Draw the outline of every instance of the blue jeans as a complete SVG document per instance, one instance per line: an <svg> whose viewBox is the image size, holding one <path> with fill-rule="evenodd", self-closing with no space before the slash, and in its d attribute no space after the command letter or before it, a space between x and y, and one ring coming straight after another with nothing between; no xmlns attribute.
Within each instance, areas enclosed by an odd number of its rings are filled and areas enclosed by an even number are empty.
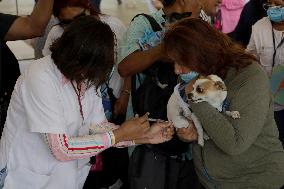
<svg viewBox="0 0 284 189"><path fill-rule="evenodd" d="M3 188L5 179L7 175L7 168L3 168L0 172L0 189L2 189Z"/></svg>
<svg viewBox="0 0 284 189"><path fill-rule="evenodd" d="M280 110L282 111L276 111L274 112L274 116L279 132L279 139L281 140L283 148L284 148L284 110Z"/></svg>

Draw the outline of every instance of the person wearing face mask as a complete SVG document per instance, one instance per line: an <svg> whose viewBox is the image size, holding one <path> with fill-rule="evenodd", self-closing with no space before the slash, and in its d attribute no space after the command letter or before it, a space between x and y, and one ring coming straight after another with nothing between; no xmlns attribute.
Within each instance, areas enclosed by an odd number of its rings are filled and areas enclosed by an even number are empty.
<svg viewBox="0 0 284 189"><path fill-rule="evenodd" d="M166 29L166 26L185 17L193 17L198 18L200 13L200 5L199 0L162 0L164 8L150 15L138 15L131 22L127 31L122 39L119 43L118 58L119 63L118 68L121 76L126 77L128 82L124 83L125 89L131 92L131 97L129 101L128 112L128 118L133 114L133 110L132 105L136 108L133 102L137 99L140 93L136 91L145 91L140 88L145 86L150 77L148 77L152 70L151 69L159 63L159 71L158 75L168 76L166 85L161 92L157 92L153 97L141 100L139 104L148 104L151 106L150 115L151 118L166 119L166 110L167 102L177 82L177 76L174 72L172 66L165 56L159 43ZM195 188L197 184L198 180L195 173L190 155L186 153L190 147L189 145L180 141L176 138L160 146L143 146L137 146L132 154L130 159L129 180L131 189L143 188L152 189L163 189L166 187L173 189L181 189L190 187ZM164 82L156 84L163 88ZM169 69L160 69L162 68L162 64ZM141 165L137 165L137 162L141 162ZM131 78L135 74L135 79Z"/></svg>
<svg viewBox="0 0 284 189"><path fill-rule="evenodd" d="M234 31L228 34L230 37L236 41L241 43L245 46L247 46L249 42L251 34L252 25L253 25L259 20L266 16L267 16L266 10L263 8L263 4L267 2L267 0L250 0L244 7L241 13L239 21Z"/></svg>
<svg viewBox="0 0 284 189"><path fill-rule="evenodd" d="M284 147L284 114L283 89L280 84L284 79L284 27L284 0L270 0L265 6L268 16L263 18L254 24L252 28L252 32L251 36L250 41L247 47L247 50L255 54L260 61L261 66L267 74L271 81L272 90L274 94L274 117L279 130L279 137ZM277 76L277 79L274 78Z"/></svg>
<svg viewBox="0 0 284 189"><path fill-rule="evenodd" d="M28 67L18 80L14 89L7 115L7 119L0 143L0 184L4 182L4 189L82 189L90 168L89 159L112 147L125 147L135 144L156 143L163 142L171 138L173 131L171 123L156 123L150 129L147 114L143 117L136 117L127 121L120 126L112 124L106 120L99 90L100 86L105 82L115 63L115 35L108 25L91 16L85 16L77 19L68 26L62 35L51 47L52 54L34 62ZM4 170L6 176L2 176Z"/></svg>
<svg viewBox="0 0 284 189"><path fill-rule="evenodd" d="M195 169L199 179L203 186L208 189L278 189L284 185L284 151L278 137L278 131L273 116L273 107L271 91L269 87L269 81L258 62L255 56L250 53L246 52L244 48L238 44L233 42L224 34L215 30L205 22L198 19L189 18L181 21L173 25L166 33L163 39L163 46L167 55L174 61L175 73L185 73L191 71L196 71L202 76L207 76L212 74L217 75L223 80L226 86L228 103L226 110L238 110L240 114L240 119L235 119L231 118L206 102L201 102L195 103L188 99L188 104L200 122L209 139L204 141L204 146L202 147L196 142L192 143L192 153ZM194 80L185 87L185 95L191 93L202 95L209 92L208 88L214 87L211 84L199 85ZM199 139L191 133L178 133L178 136L185 141L192 142Z"/></svg>

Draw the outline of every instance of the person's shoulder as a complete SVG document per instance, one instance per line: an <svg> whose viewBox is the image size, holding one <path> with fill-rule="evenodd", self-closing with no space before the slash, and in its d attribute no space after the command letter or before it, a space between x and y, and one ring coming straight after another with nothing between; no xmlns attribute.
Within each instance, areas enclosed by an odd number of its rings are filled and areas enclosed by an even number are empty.
<svg viewBox="0 0 284 189"><path fill-rule="evenodd" d="M160 10L156 12L151 14L139 14L134 17L130 23L129 28L131 29L136 28L134 29L140 31L138 30L145 31L147 29L152 29L152 26L151 21L148 17L150 16L151 17L162 27L165 22L163 10Z"/></svg>
<svg viewBox="0 0 284 189"><path fill-rule="evenodd" d="M272 24L271 23L268 17L263 17L263 18L257 21L253 26L255 29L263 29L268 27Z"/></svg>
<svg viewBox="0 0 284 189"><path fill-rule="evenodd" d="M145 16L144 12L143 14L138 14L133 17L130 23L130 27L132 25L142 25L146 26L151 24L148 24L147 19Z"/></svg>
<svg viewBox="0 0 284 189"><path fill-rule="evenodd" d="M246 67L244 69L243 67L244 78L249 78L249 79L254 85L257 82L259 85L262 81L263 82L267 83L268 79L267 75L263 69L257 61L252 61L252 63Z"/></svg>
<svg viewBox="0 0 284 189"><path fill-rule="evenodd" d="M51 33L55 35L62 35L62 34L64 30L59 24L55 24L55 25L51 27L50 32Z"/></svg>
<svg viewBox="0 0 284 189"><path fill-rule="evenodd" d="M162 18L162 11L160 10L161 11L157 11L151 14L147 14L145 13L138 14L132 18L134 19L131 20L130 27L131 25L131 24L136 25L138 25L143 26L149 28L147 27L151 27L151 25L148 18L147 17L147 16L151 17L159 23Z"/></svg>
<svg viewBox="0 0 284 189"><path fill-rule="evenodd" d="M159 9L161 10L157 10L156 12L149 14L149 15L153 17L156 21L161 22L165 21L165 14L163 9Z"/></svg>
<svg viewBox="0 0 284 189"><path fill-rule="evenodd" d="M260 92L258 91L261 90L261 92L266 93L268 94L270 89L269 84L269 80L267 75L263 69L261 67L256 61L252 61L249 65L243 68L238 69L240 70L235 70L235 68L233 68L229 71L227 76L226 77L226 84L230 84L228 85L229 87L227 88L242 88L253 89L255 93L256 92ZM233 85L231 84L234 83Z"/></svg>
<svg viewBox="0 0 284 189"><path fill-rule="evenodd" d="M46 79L52 77L51 75L54 75L55 68L54 70L53 66L53 62L50 55L36 60L30 64L23 74L28 80Z"/></svg>

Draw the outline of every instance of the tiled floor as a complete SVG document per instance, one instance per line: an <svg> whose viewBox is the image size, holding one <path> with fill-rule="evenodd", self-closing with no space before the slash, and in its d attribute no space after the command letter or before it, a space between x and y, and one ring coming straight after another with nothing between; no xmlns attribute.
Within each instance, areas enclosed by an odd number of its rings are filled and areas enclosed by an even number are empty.
<svg viewBox="0 0 284 189"><path fill-rule="evenodd" d="M131 20L136 14L141 13L149 13L148 8L145 0L122 0L122 4L118 6L117 0L102 0L101 7L103 13L115 16L122 20L125 25L128 25ZM34 0L2 0L0 3L0 13L16 14L23 15L29 14L32 10L34 4ZM32 47L27 44L26 42L22 41L16 41L14 42L8 42L9 47L10 47L16 56L19 60L30 59L34 57L33 51ZM18 9L17 7L18 4Z"/></svg>

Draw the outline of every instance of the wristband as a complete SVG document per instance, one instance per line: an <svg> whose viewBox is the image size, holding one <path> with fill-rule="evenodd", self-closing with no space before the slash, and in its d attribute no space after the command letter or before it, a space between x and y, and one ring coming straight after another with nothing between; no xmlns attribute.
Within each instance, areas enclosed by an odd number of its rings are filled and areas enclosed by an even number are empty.
<svg viewBox="0 0 284 189"><path fill-rule="evenodd" d="M108 132L109 135L111 139L111 145L114 145L115 143L115 136L111 130L110 132Z"/></svg>

